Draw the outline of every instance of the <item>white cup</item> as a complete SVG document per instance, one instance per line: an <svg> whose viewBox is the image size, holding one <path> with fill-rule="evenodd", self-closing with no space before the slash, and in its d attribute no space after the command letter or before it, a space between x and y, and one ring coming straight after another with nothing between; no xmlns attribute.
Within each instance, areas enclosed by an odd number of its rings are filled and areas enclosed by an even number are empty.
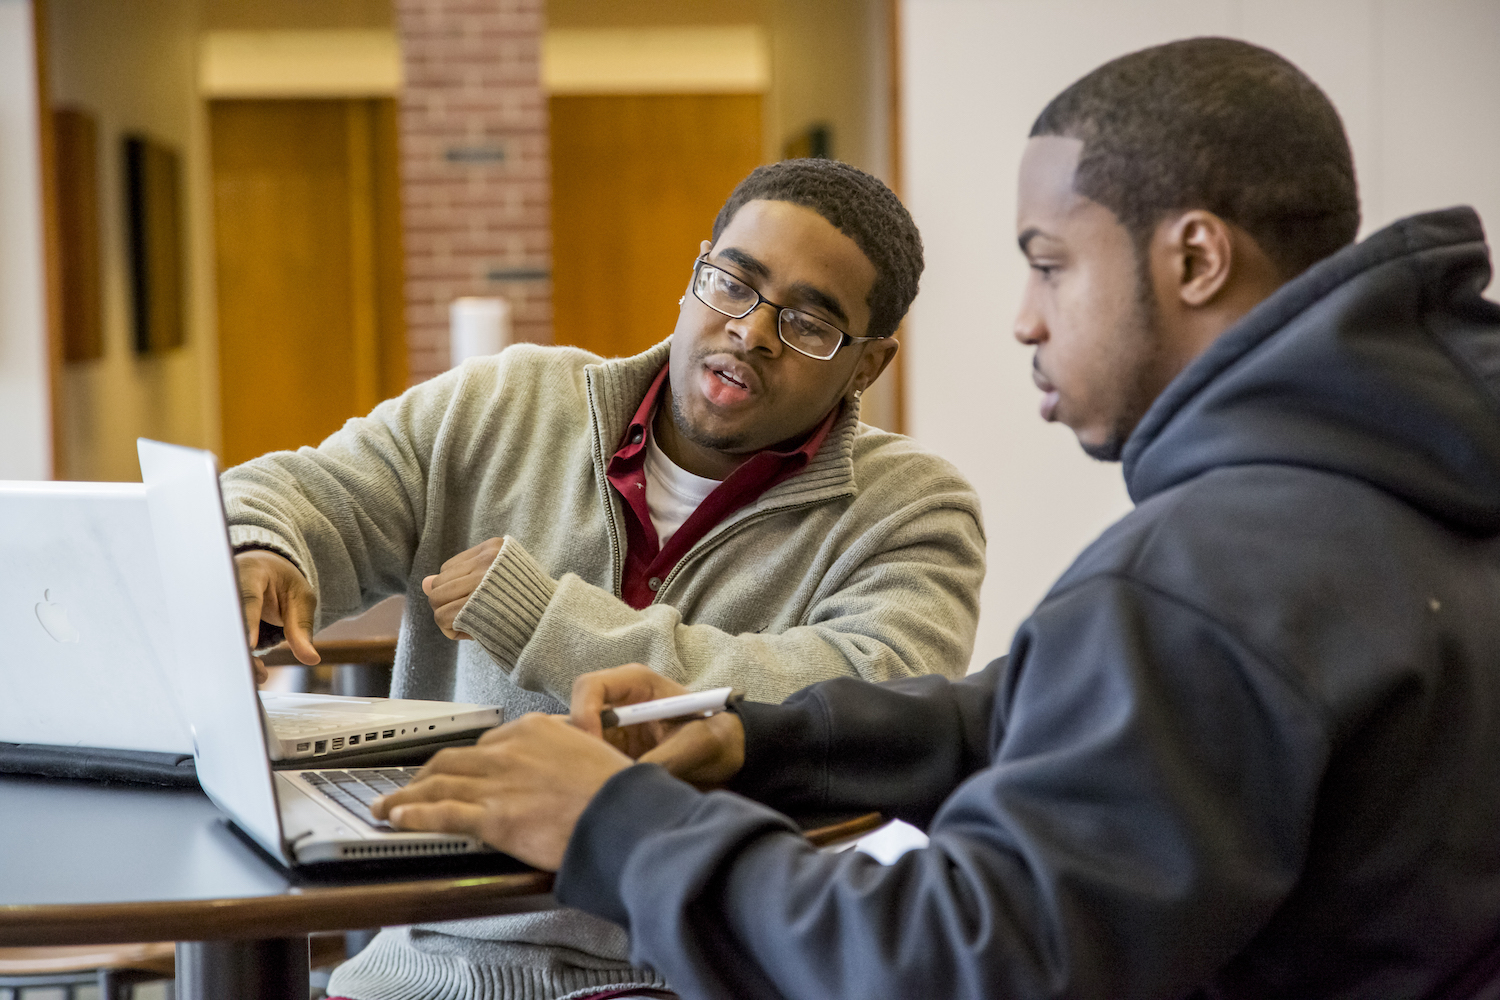
<svg viewBox="0 0 1500 1000"><path fill-rule="evenodd" d="M469 358L495 354L510 344L512 338L511 307L505 299L497 297L459 297L450 303L450 348L451 366L456 367Z"/></svg>

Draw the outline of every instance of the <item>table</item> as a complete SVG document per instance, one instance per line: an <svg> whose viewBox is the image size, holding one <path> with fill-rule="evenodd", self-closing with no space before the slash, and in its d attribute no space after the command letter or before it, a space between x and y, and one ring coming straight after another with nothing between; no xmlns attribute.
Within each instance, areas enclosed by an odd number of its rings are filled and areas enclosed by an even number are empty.
<svg viewBox="0 0 1500 1000"><path fill-rule="evenodd" d="M288 874L238 837L205 795L196 790L97 785L37 778L0 777L0 947L177 940L177 997L279 1000L307 1000L308 970L307 933L530 911L554 906L551 874L530 870L340 882L313 882ZM855 837L881 824L877 813L821 824L807 833L819 845Z"/></svg>
<svg viewBox="0 0 1500 1000"><path fill-rule="evenodd" d="M0 946L177 941L178 998L251 998L307 1000L308 991L307 933L535 910L553 906L551 874L528 870L506 874L456 875L348 883L312 883L295 878L263 857L232 832L212 803L200 791L99 785L6 776L0 784Z"/></svg>
<svg viewBox="0 0 1500 1000"><path fill-rule="evenodd" d="M321 664L332 670L330 693L357 696L387 696L390 690L392 666L405 607L405 597L397 596L382 601L361 615L337 621L315 634L313 641L322 658ZM288 644L283 642L261 654L262 662L269 667L300 667Z"/></svg>

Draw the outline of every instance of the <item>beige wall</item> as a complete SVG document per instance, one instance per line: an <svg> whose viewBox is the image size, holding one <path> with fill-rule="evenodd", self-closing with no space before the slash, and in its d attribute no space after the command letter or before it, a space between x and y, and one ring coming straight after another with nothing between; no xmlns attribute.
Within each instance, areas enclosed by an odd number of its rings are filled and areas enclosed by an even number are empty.
<svg viewBox="0 0 1500 1000"><path fill-rule="evenodd" d="M890 3L886 0L776 0L772 21L773 89L768 96L771 109L768 119L776 132L768 159L779 158L786 138L817 122L825 121L833 124L833 155L892 184L889 122L888 65ZM868 424L898 430L898 378L891 368L865 394L860 415Z"/></svg>
<svg viewBox="0 0 1500 1000"><path fill-rule="evenodd" d="M46 479L51 471L50 405L42 239L42 202L31 0L0 0L0 235L0 392L0 479Z"/></svg>
<svg viewBox="0 0 1500 1000"><path fill-rule="evenodd" d="M99 183L104 356L98 360L67 364L63 375L65 467L56 471L58 478L98 480L139 480L134 439L145 436L196 446L216 447L218 435L217 385L213 327L213 282L207 158L203 112L195 91L198 8L192 0L133 0L128 5L90 0L52 0L48 5L52 103L76 106L94 115L99 127ZM130 279L126 257L122 136L140 130L175 147L182 160L181 208L185 247L185 346L156 355L137 355L132 347Z"/></svg>
<svg viewBox="0 0 1500 1000"><path fill-rule="evenodd" d="M886 94L880 84L884 80L886 4L881 0L777 0L771 21L773 71L772 114L779 136L772 151L778 159L785 139L816 122L827 121L834 125L834 156L888 181L888 136L883 127Z"/></svg>
<svg viewBox="0 0 1500 1000"><path fill-rule="evenodd" d="M1500 227L1500 4L1489 0L1149 0L902 0L906 197L927 241L928 271L908 333L908 409L913 436L954 460L976 483L984 504L990 552L975 663L1005 652L1015 628L1087 541L1129 508L1118 465L1098 465L1082 455L1068 429L1039 421L1029 355L1010 335L1026 271L1014 243L1015 173L1030 125L1047 101L1069 83L1108 59L1150 44L1201 34L1233 35L1274 48L1301 66L1338 105L1350 136L1362 193L1365 234L1409 213L1461 203L1474 204L1494 232Z"/></svg>

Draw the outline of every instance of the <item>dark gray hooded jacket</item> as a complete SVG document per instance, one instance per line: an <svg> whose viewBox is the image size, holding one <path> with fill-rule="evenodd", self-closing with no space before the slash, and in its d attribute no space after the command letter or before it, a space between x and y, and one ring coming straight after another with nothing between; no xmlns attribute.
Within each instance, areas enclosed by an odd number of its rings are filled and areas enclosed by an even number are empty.
<svg viewBox="0 0 1500 1000"><path fill-rule="evenodd" d="M882 809L928 829L931 844L886 868L861 855L813 852L774 811L733 793L701 794L648 765L616 775L583 815L559 876L558 898L628 926L636 960L653 964L686 997L1406 997L1475 995L1500 928L1500 308L1480 297L1491 267L1475 213L1456 209L1406 219L1314 266L1257 307L1167 387L1126 445L1123 470L1137 507L1081 554L1018 632L1008 657L961 683L931 677L879 686L837 679L804 690L782 706L744 706L748 758L736 790L787 812Z"/></svg>

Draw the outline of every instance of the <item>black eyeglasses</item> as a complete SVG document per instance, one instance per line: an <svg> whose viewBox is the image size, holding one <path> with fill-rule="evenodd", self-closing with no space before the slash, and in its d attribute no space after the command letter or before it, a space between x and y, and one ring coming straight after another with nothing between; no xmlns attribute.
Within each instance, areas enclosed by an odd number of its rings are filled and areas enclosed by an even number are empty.
<svg viewBox="0 0 1500 1000"><path fill-rule="evenodd" d="M771 302L741 279L700 257L696 260L691 290L696 298L715 311L728 317L738 319L749 315L763 303L777 309L777 330L779 339L796 352L816 360L830 360L845 344L866 342L883 339L878 337L855 337L808 313Z"/></svg>

